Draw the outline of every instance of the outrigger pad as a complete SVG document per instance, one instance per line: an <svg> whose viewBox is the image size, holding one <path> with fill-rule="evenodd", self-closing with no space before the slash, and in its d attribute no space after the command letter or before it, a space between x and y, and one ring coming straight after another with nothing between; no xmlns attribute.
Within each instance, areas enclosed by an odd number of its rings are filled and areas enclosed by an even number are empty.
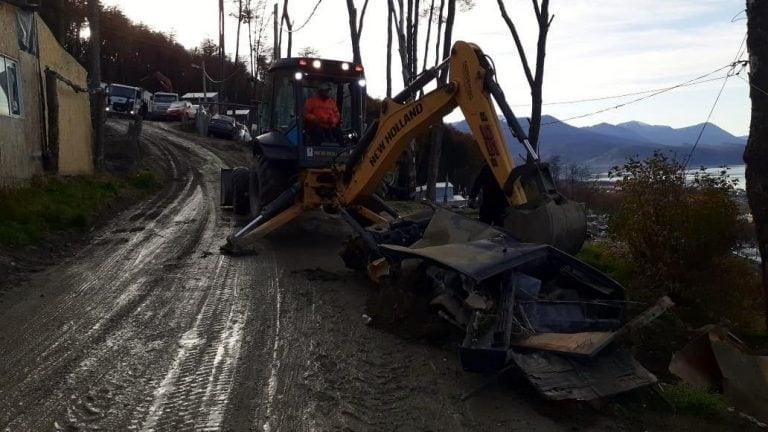
<svg viewBox="0 0 768 432"><path fill-rule="evenodd" d="M227 242L219 248L221 253L225 255L236 256L241 256L256 255L259 253L256 249L249 247L244 247L240 246L234 241L233 241L231 236L227 238Z"/></svg>

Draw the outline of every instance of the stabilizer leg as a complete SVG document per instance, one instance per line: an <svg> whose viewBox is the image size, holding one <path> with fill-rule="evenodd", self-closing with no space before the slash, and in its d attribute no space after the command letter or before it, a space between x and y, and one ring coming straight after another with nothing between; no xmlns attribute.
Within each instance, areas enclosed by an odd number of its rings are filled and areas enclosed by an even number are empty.
<svg viewBox="0 0 768 432"><path fill-rule="evenodd" d="M263 237L270 232L287 223L303 212L304 208L302 203L295 200L302 187L297 183L280 195L261 212L262 213L234 235L227 238L227 243L221 246L220 250L224 253L236 255L242 255L256 252L249 248L255 241Z"/></svg>

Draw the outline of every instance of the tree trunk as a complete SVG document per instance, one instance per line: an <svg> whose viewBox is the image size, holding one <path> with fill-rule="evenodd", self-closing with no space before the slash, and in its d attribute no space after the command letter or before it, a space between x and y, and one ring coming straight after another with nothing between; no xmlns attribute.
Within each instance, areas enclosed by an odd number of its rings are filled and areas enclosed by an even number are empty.
<svg viewBox="0 0 768 432"><path fill-rule="evenodd" d="M428 19L427 30L425 41L425 47L423 55L423 65L422 69L426 71L427 65L427 61L429 50L429 46L431 35L431 31L434 13L434 6L435 0L431 0L431 2Z"/></svg>
<svg viewBox="0 0 768 432"><path fill-rule="evenodd" d="M533 149L539 154L539 146L538 144L541 124L541 120L543 97L543 80L546 46L546 42L550 21L548 10L548 6L549 0L542 0L542 4L537 16L538 21L539 33L537 45L537 55L534 80L531 90L532 102L531 123L529 127L529 141Z"/></svg>
<svg viewBox="0 0 768 432"><path fill-rule="evenodd" d="M394 16L393 17L394 12L393 7L392 0L388 0L387 34L386 75L386 97L392 97L392 73L391 69L392 63L392 28Z"/></svg>
<svg viewBox="0 0 768 432"><path fill-rule="evenodd" d="M746 190L751 211L756 229L758 245L761 256L762 279L764 291L765 319L768 328L768 92L768 43L768 4L764 1L747 0L748 35L747 44L750 55L750 96L752 103L750 133L744 156L746 167Z"/></svg>
<svg viewBox="0 0 768 432"><path fill-rule="evenodd" d="M515 26L513 22L507 13L503 0L497 0L501 15L508 27L515 43L525 75L531 89L532 105L531 116L528 134L529 141L533 149L538 152L538 143L541 123L543 78L546 44L549 26L553 17L549 16L548 8L549 0L543 0L540 7L537 0L532 0L539 31L537 45L537 53L535 69L535 73L532 73L525 51Z"/></svg>
<svg viewBox="0 0 768 432"><path fill-rule="evenodd" d="M238 23L236 33L236 49L234 63L236 69L239 59L240 35L241 30L241 26L243 18L243 1L239 0L238 19Z"/></svg>
<svg viewBox="0 0 768 432"><path fill-rule="evenodd" d="M433 127L432 142L430 148L430 153L428 162L427 179L427 189L426 193L429 200L435 201L436 183L438 175L444 134L444 128L442 121ZM443 58L447 58L450 54L452 42L452 33L455 16L455 6L456 0L448 0L448 8L445 26L445 32L443 40ZM443 70L438 78L438 85L444 85L448 80L447 69Z"/></svg>
<svg viewBox="0 0 768 432"><path fill-rule="evenodd" d="M284 22L288 31L287 42L287 46L286 57L291 57L292 53L292 23L291 23L288 11L288 0L284 0L281 20L280 31L280 39L282 42L282 26Z"/></svg>
<svg viewBox="0 0 768 432"><path fill-rule="evenodd" d="M411 41L411 77L418 75L418 39L419 17L419 10L420 4L419 0L415 0L413 8L411 13L413 14L413 22L412 33L410 37Z"/></svg>
<svg viewBox="0 0 768 432"><path fill-rule="evenodd" d="M103 103L104 94L101 89L101 38L100 34L101 6L99 0L89 0L88 6L90 31L89 52L89 80L88 84L91 103L91 107L93 131L93 151L94 163L97 170L104 170L103 118L104 114ZM49 112L49 117L54 108L50 107ZM54 155L55 159L58 160L58 155Z"/></svg>
<svg viewBox="0 0 768 432"><path fill-rule="evenodd" d="M435 67L440 63L440 49L442 33L443 17L443 13L445 4L445 0L441 0L439 12L438 17L438 24L436 41L435 50Z"/></svg>
<svg viewBox="0 0 768 432"><path fill-rule="evenodd" d="M274 4L273 15L274 19L273 20L273 60L277 60L280 59L281 51L279 34L278 29L278 7L277 3Z"/></svg>
<svg viewBox="0 0 768 432"><path fill-rule="evenodd" d="M353 53L353 62L357 64L362 63L359 43L357 28L357 10L354 5L354 0L346 0L348 12L350 33L351 40Z"/></svg>

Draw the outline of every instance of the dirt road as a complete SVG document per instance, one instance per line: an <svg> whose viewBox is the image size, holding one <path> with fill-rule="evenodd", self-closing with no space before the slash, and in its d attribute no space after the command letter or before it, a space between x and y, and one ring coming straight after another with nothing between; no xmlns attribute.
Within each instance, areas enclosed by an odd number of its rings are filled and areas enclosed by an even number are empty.
<svg viewBox="0 0 768 432"><path fill-rule="evenodd" d="M347 232L340 220L314 213L260 243L258 256L239 257L220 255L218 247L240 221L219 210L218 168L243 164L245 149L231 142L198 139L160 123L145 123L143 134L145 153L160 163L169 176L168 184L157 196L114 217L112 222L89 237L87 246L3 294L0 313L0 429L9 431L100 430L415 431L572 430L574 424L586 429L619 430L623 428L600 416L552 419L553 410L543 412L526 401L526 394L492 385L463 403L460 397L485 379L460 370L455 349L408 341L366 325L362 318L369 282L346 269L336 254Z"/></svg>

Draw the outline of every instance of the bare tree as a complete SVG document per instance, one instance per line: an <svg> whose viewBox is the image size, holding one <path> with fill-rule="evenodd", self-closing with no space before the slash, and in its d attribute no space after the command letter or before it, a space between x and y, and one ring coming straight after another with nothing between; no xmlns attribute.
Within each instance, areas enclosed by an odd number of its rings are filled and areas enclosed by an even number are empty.
<svg viewBox="0 0 768 432"><path fill-rule="evenodd" d="M360 50L360 39L362 32L364 18L368 3L368 0L364 1L362 9L358 19L358 13L353 0L347 0L347 7L349 18L350 35L352 44L353 54L353 61L361 65L362 61Z"/></svg>
<svg viewBox="0 0 768 432"><path fill-rule="evenodd" d="M391 0L386 4L388 4L387 29L387 42L386 65L386 97L392 97L392 75L391 71L392 59L392 35L393 15L394 13L392 1Z"/></svg>
<svg viewBox="0 0 768 432"><path fill-rule="evenodd" d="M251 53L253 66L252 71L253 71L253 75L258 81L261 72L260 67L261 62L260 60L264 39L264 34L268 24L266 13L267 0L257 0L257 2L254 13L254 19L258 16L258 20L256 23L256 47L251 49Z"/></svg>
<svg viewBox="0 0 768 432"><path fill-rule="evenodd" d="M237 17L238 21L236 33L236 49L234 62L236 67L239 60L240 35L241 29L241 25L243 22L243 0L238 0L238 10Z"/></svg>
<svg viewBox="0 0 768 432"><path fill-rule="evenodd" d="M280 41L280 46L282 49L282 33L283 35L282 27L284 23L287 30L287 44L286 57L292 57L292 44L293 28L293 24L290 19L288 11L288 0L284 0L282 12L281 22Z"/></svg>
<svg viewBox="0 0 768 432"><path fill-rule="evenodd" d="M443 140L445 132L442 120L439 124L432 128L432 139L429 156L427 174L427 187L426 194L429 200L435 201L435 187L438 176L440 159L442 154L442 150ZM452 32L455 18L456 4L456 0L448 0L448 8L445 25L445 30L443 38L443 58L449 58L452 42ZM447 70L443 70L438 79L438 85L444 85L448 79Z"/></svg>
<svg viewBox="0 0 768 432"><path fill-rule="evenodd" d="M515 42L527 80L531 89L532 105L531 115L528 135L532 147L537 151L541 122L542 96L544 65L547 37L549 28L554 17L549 15L549 0L541 0L541 5L538 0L532 0L533 7L539 31L537 45L535 72L532 73L525 51L515 25L507 13L503 0L497 0L501 14L511 33Z"/></svg>
<svg viewBox="0 0 768 432"><path fill-rule="evenodd" d="M752 103L750 133L744 155L746 166L746 191L757 234L758 247L761 255L762 282L764 287L765 319L768 327L768 65L768 16L768 4L763 1L746 0L747 9L748 27L747 46L749 51L750 69L750 96Z"/></svg>
<svg viewBox="0 0 768 432"><path fill-rule="evenodd" d="M426 69L427 65L427 60L429 52L429 46L432 26L435 7L435 0L431 0L431 4L428 9L427 32L425 39L425 46L423 56L423 64L422 69Z"/></svg>

